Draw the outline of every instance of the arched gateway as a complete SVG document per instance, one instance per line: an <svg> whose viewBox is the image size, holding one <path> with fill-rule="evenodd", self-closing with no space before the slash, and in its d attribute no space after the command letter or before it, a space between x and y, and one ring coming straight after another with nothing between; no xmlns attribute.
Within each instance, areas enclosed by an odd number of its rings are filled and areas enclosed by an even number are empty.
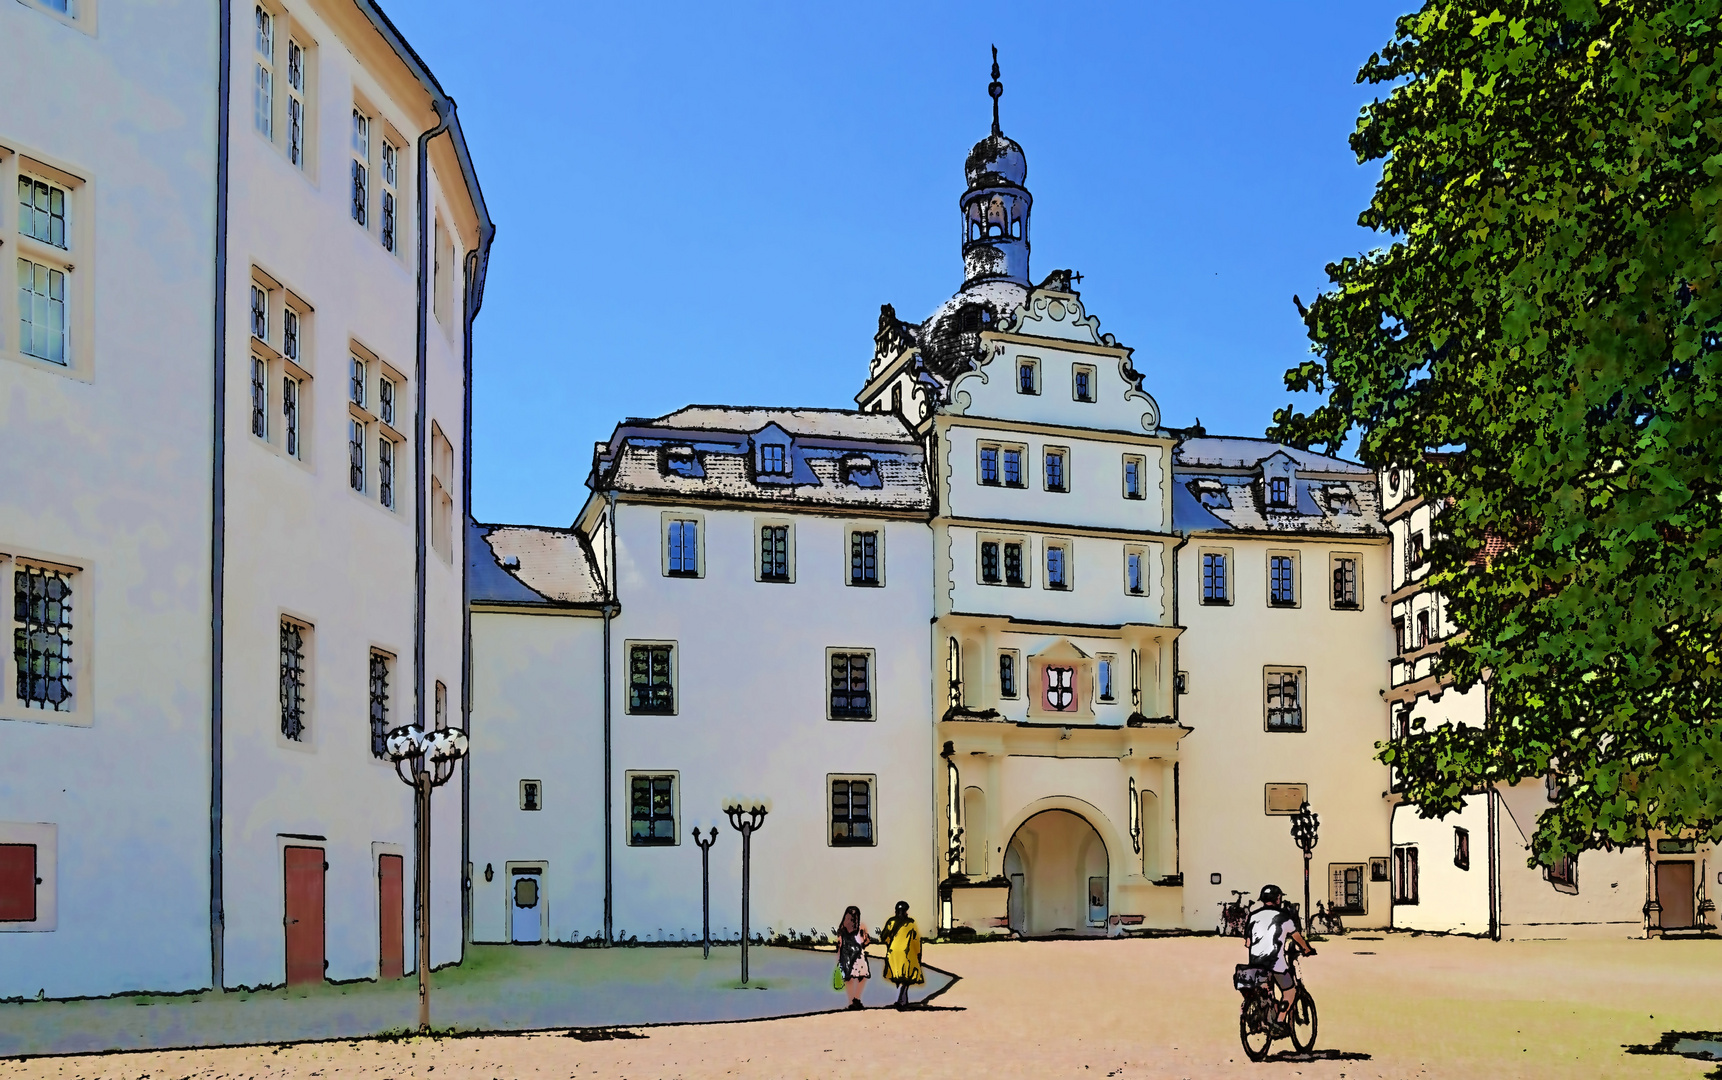
<svg viewBox="0 0 1722 1080"><path fill-rule="evenodd" d="M1026 819L1011 838L1004 855L1004 872L1010 883L1009 920L1012 929L1023 936L1104 933L1108 911L1109 860L1106 845L1090 821L1070 810L1048 809Z"/></svg>

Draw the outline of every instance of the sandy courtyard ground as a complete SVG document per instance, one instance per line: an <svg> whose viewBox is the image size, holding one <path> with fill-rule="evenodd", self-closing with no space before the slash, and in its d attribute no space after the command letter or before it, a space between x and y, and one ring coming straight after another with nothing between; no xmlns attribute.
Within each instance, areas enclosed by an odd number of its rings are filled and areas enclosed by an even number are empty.
<svg viewBox="0 0 1722 1080"><path fill-rule="evenodd" d="M0 1062L0 1079L108 1077L148 1080L261 1076L478 1078L913 1077L1031 1078L1228 1077L1388 1078L1449 1077L1702 1077L1715 1066L1682 1057L1626 1054L1622 1044L1654 1044L1665 1032L1722 1029L1722 941L1484 942L1467 939L1364 934L1322 943L1304 973L1321 1006L1319 1049L1344 1057L1251 1064L1240 1051L1230 973L1242 950L1236 939L1190 938L1126 941L1073 941L928 947L926 960L963 978L925 1011L840 1013L760 1022L634 1029L642 1037L597 1039L558 1034L346 1042L267 1048L145 1053Z"/></svg>

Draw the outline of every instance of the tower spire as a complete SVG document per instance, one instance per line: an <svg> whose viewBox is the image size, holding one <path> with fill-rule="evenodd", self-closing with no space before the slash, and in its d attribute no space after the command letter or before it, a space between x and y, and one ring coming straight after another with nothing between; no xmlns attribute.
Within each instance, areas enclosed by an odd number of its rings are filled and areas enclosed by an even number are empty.
<svg viewBox="0 0 1722 1080"><path fill-rule="evenodd" d="M999 111L999 101L1003 91L998 62L997 47L993 44L992 51L991 82L988 89L993 104L992 133L995 137L1001 134Z"/></svg>

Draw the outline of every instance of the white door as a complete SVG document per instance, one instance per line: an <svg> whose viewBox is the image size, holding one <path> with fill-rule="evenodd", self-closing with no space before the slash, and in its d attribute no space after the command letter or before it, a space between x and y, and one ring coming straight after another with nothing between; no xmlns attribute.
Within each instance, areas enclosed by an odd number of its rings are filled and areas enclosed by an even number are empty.
<svg viewBox="0 0 1722 1080"><path fill-rule="evenodd" d="M510 940L515 943L539 943L542 939L542 919L543 901L540 870L536 868L513 869L511 888L511 927Z"/></svg>

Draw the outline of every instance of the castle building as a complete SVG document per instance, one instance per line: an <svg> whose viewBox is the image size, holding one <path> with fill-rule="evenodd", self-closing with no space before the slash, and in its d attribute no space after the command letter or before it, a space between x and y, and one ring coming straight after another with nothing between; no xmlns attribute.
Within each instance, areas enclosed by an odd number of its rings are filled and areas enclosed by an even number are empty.
<svg viewBox="0 0 1722 1080"><path fill-rule="evenodd" d="M0 557L10 625L0 667L0 997L95 995L395 976L414 967L413 796L382 757L381 736L394 726L459 724L466 696L463 644L469 341L493 231L451 99L371 0L169 0L145 6L99 0L25 0L0 8L0 256L19 288L0 291ZM453 962L462 952L460 781L434 807L432 960Z"/></svg>
<svg viewBox="0 0 1722 1080"><path fill-rule="evenodd" d="M1388 544L1373 475L1361 466L1252 439L1215 439L1167 428L1129 349L1099 327L1067 270L1030 278L1031 208L1025 152L1000 129L996 65L992 130L969 153L959 205L964 275L960 290L918 325L883 307L857 412L694 407L651 421L626 420L595 454L588 501L570 530L488 526L474 546L474 867L483 865L474 928L481 940L698 939L698 865L689 830L715 820L713 925L734 938L739 847L718 813L725 792L772 797L776 805L753 842L754 932L828 934L848 902L877 913L906 898L925 923L954 934L1087 935L1212 926L1227 886L1277 881L1295 895L1304 861L1286 826L1307 800L1324 817L1312 895L1368 925L1386 925L1390 808L1385 770L1373 760L1390 641L1383 599Z"/></svg>

